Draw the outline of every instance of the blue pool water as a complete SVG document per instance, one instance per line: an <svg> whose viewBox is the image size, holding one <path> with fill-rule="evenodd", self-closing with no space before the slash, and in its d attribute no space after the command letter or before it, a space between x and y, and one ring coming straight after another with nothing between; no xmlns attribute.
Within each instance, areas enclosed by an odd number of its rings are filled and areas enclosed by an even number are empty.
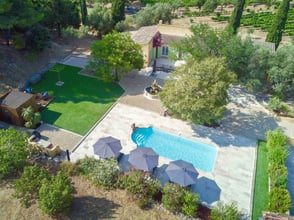
<svg viewBox="0 0 294 220"><path fill-rule="evenodd" d="M192 163L196 169L200 169L207 172L211 172L213 170L217 152L216 148L203 143L196 142L182 137L170 134L154 128L152 126L147 128L137 128L132 134L132 139L134 143L138 146L143 147L150 147L158 154L163 157L168 158L172 160L177 160L181 159L188 162Z"/></svg>

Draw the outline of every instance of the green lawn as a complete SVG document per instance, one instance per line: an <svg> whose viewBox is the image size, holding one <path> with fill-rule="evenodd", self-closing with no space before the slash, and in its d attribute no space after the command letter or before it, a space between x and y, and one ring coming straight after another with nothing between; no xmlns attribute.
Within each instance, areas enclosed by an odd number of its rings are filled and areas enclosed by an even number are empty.
<svg viewBox="0 0 294 220"><path fill-rule="evenodd" d="M258 141L258 154L257 158L255 184L254 190L253 213L252 212L253 218L251 219L255 220L262 216L262 211L266 210L268 199L268 174L267 176L268 160L266 146L266 142L262 141Z"/></svg>
<svg viewBox="0 0 294 220"><path fill-rule="evenodd" d="M78 74L81 68L61 64L57 64L43 75L42 81L32 87L34 92L40 92L47 91L56 98L42 111L42 120L45 122L67 130L69 130L82 135L86 134L87 132L107 111L122 94L123 90L117 83L107 83L97 79ZM56 82L60 80L64 82L64 86L56 86Z"/></svg>

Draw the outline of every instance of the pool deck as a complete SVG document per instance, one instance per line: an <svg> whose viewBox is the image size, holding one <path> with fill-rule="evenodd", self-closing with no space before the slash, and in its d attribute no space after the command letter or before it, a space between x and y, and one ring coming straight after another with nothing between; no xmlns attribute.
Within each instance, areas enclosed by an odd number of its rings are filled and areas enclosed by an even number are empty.
<svg viewBox="0 0 294 220"><path fill-rule="evenodd" d="M86 156L95 156L92 145L101 137L110 136L120 139L123 147L122 151L124 155L120 162L122 169L126 170L130 165L127 161L128 155L130 151L136 148L136 146L131 139L132 123L136 123L137 127L146 127L151 126L178 135L189 138L209 144L217 148L217 156L213 172L207 173L199 170L199 178L205 177L211 180L215 181L216 185L207 192L204 188L210 186L192 185L192 189L197 192L207 205L213 205L215 201L220 200L226 203L236 202L238 209L243 213L250 215L252 207L253 184L255 168L256 152L256 140L230 135L223 132L201 126L195 126L183 121L164 116L159 112L145 110L141 108L118 102L101 121L96 124L93 128L73 151L71 155L71 160L75 161ZM154 172L163 185L169 181L164 171L170 160L166 158L160 157L158 169ZM220 192L215 188L219 188Z"/></svg>

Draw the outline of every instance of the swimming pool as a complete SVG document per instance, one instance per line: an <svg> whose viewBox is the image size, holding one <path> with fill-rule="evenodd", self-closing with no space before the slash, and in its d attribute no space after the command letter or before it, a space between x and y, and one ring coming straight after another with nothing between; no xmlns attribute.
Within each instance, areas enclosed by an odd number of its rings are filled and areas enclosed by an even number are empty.
<svg viewBox="0 0 294 220"><path fill-rule="evenodd" d="M161 156L165 157L172 160L177 160L181 159L188 162L193 163L194 167L202 170L208 172L212 172L214 167L217 152L216 148L206 144L198 142L185 138L168 133L152 127L146 128L137 128L132 134L132 139L135 144L140 147L151 147L155 152Z"/></svg>

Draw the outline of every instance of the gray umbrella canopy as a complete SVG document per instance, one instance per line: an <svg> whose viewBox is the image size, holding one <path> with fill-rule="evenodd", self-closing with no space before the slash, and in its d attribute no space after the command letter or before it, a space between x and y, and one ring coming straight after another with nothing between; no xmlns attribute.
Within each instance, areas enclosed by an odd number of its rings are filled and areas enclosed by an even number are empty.
<svg viewBox="0 0 294 220"><path fill-rule="evenodd" d="M128 161L136 168L141 170L148 171L152 171L158 164L158 154L151 148L141 147L137 147L137 148L131 151L129 157Z"/></svg>
<svg viewBox="0 0 294 220"><path fill-rule="evenodd" d="M195 190L200 196L201 201L204 202L205 202L210 205L214 202L220 200L220 196L221 190L220 188L215 181L206 177L202 177L198 179L196 183L193 187Z"/></svg>
<svg viewBox="0 0 294 220"><path fill-rule="evenodd" d="M193 164L187 162L182 160L178 160L170 162L165 171L168 176L169 176L170 180L171 181L185 187L193 184L196 183L197 178L198 174L197 170L194 168Z"/></svg>
<svg viewBox="0 0 294 220"><path fill-rule="evenodd" d="M117 139L110 136L108 137L101 138L93 145L94 151L94 153L102 158L109 158L113 157L117 158L119 155L122 148L120 140Z"/></svg>

